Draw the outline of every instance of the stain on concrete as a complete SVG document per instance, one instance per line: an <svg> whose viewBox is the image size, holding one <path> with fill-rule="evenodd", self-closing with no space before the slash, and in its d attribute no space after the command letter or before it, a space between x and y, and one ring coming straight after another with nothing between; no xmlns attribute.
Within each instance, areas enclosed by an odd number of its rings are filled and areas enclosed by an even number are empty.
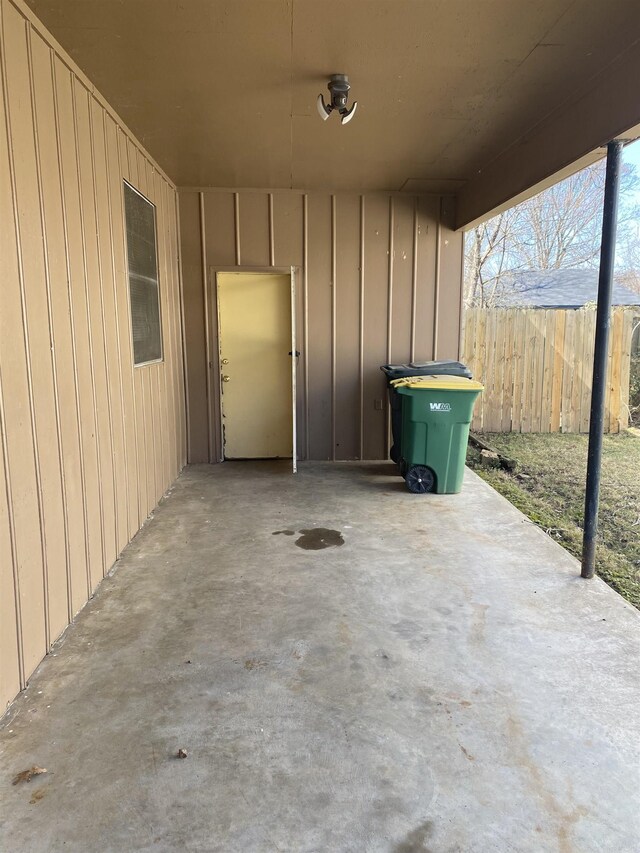
<svg viewBox="0 0 640 853"><path fill-rule="evenodd" d="M383 649L377 649L374 656L382 667L389 668L397 665L395 661L391 657L387 651Z"/></svg>
<svg viewBox="0 0 640 853"><path fill-rule="evenodd" d="M30 804L35 804L42 800L46 793L47 789L44 787L36 790L29 801Z"/></svg>
<svg viewBox="0 0 640 853"><path fill-rule="evenodd" d="M484 604L472 603L473 613L473 620L470 632L470 639L472 643L476 644L483 643L485 636L487 611L489 606L490 605Z"/></svg>
<svg viewBox="0 0 640 853"><path fill-rule="evenodd" d="M433 831L433 825L431 821L426 821L408 834L405 839L394 847L394 853L432 853L432 848L427 847L427 842Z"/></svg>
<svg viewBox="0 0 640 853"><path fill-rule="evenodd" d="M574 853L575 848L571 839L572 830L577 822L588 814L588 810L581 806L574 806L571 811L567 811L558 801L555 795L548 786L545 774L530 754L522 722L511 714L506 721L508 742L515 756L517 763L525 773L530 787L535 794L543 803L548 817L556 826L559 853Z"/></svg>
<svg viewBox="0 0 640 853"><path fill-rule="evenodd" d="M255 658L250 658L244 661L244 668L249 671L266 667L267 665L267 661Z"/></svg>
<svg viewBox="0 0 640 853"><path fill-rule="evenodd" d="M354 672L359 672L363 670L363 666L361 664L358 660L358 655L351 655L350 670Z"/></svg>
<svg viewBox="0 0 640 853"><path fill-rule="evenodd" d="M405 696L399 691L395 691L387 691L387 695L390 700L394 702L402 702L405 700Z"/></svg>
<svg viewBox="0 0 640 853"><path fill-rule="evenodd" d="M295 531L293 530L286 529L284 530L273 531L272 535L280 535L291 536L295 535Z"/></svg>
<svg viewBox="0 0 640 853"><path fill-rule="evenodd" d="M462 744L459 744L461 750L465 757L470 761L475 761L475 756L470 753Z"/></svg>
<svg viewBox="0 0 640 853"><path fill-rule="evenodd" d="M320 527L316 528L299 530L302 535L296 540L295 544L299 547L306 550L319 550L331 547L338 547L344 545L344 539L340 531Z"/></svg>
<svg viewBox="0 0 640 853"><path fill-rule="evenodd" d="M395 633L404 639L411 639L420 631L421 627L419 624L414 621L409 619L403 619L391 625L391 626Z"/></svg>
<svg viewBox="0 0 640 853"><path fill-rule="evenodd" d="M352 636L351 631L348 625L345 621L340 621L338 628L338 638L340 643L347 646L351 645L352 640Z"/></svg>
<svg viewBox="0 0 640 853"><path fill-rule="evenodd" d="M422 647L430 641L430 637L418 623L409 619L404 619L391 625L395 633L408 643L409 648L415 651L420 651Z"/></svg>
<svg viewBox="0 0 640 853"><path fill-rule="evenodd" d="M320 792L314 795L314 805L319 809L324 809L329 807L333 805L335 801L334 795L330 793Z"/></svg>

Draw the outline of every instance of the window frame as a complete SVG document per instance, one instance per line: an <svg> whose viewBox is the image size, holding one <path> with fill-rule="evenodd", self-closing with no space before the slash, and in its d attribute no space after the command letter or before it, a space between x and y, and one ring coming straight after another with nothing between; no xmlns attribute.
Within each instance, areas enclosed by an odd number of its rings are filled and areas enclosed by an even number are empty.
<svg viewBox="0 0 640 853"><path fill-rule="evenodd" d="M122 182L122 204L125 244L125 259L127 276L129 315L129 328L132 351L132 362L134 370L138 368L164 363L165 352L163 330L163 318L160 277L157 217L157 207L151 200L128 180L123 177ZM133 312L131 290L131 272L129 264L129 253L126 202L125 198L126 186L150 205L153 210L154 236L158 306L159 339L161 352L159 358L139 362L135 362L135 348L133 334Z"/></svg>

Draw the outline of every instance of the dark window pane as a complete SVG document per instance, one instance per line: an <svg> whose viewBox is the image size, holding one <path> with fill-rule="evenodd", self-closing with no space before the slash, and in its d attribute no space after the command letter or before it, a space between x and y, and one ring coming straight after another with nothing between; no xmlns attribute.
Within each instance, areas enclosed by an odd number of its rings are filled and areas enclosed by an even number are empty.
<svg viewBox="0 0 640 853"><path fill-rule="evenodd" d="M126 229L134 359L135 364L158 360L162 358L162 344L156 246L155 207L125 182L124 189Z"/></svg>

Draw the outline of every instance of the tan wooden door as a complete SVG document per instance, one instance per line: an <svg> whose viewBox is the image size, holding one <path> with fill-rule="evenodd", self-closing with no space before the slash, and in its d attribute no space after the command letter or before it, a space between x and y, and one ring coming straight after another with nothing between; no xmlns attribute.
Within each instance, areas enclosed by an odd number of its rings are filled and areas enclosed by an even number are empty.
<svg viewBox="0 0 640 853"><path fill-rule="evenodd" d="M265 273L230 272L217 274L217 297L218 309L223 459L294 458L294 413L292 379L292 280L290 275Z"/></svg>

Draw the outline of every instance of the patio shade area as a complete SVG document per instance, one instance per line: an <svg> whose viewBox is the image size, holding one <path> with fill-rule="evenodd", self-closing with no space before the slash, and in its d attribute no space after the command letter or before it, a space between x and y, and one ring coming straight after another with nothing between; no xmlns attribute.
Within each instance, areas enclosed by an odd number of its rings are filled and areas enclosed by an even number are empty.
<svg viewBox="0 0 640 853"><path fill-rule="evenodd" d="M376 851L632 851L639 835L638 613L602 582L581 582L576 561L468 470L460 496L410 496L391 463L305 463L293 478L283 462L187 467L11 710L1 730L0 849L32 851ZM36 764L47 773L12 786L13 776Z"/></svg>

